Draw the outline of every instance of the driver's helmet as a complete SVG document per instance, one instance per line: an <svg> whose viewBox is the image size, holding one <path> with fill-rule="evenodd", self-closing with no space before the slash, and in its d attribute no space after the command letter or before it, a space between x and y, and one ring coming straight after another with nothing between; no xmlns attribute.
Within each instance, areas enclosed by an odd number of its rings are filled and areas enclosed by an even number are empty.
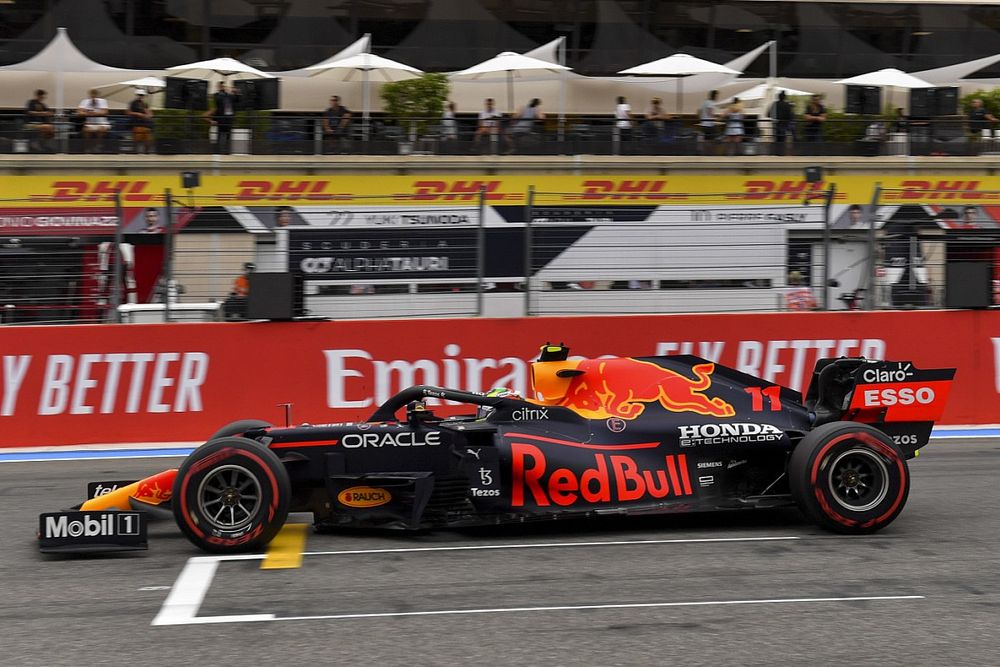
<svg viewBox="0 0 1000 667"><path fill-rule="evenodd" d="M523 398L520 393L513 389L504 387L495 387L486 392L484 396L491 397L521 399ZM487 406L478 406L476 417L482 419L486 417L493 412L494 408Z"/></svg>

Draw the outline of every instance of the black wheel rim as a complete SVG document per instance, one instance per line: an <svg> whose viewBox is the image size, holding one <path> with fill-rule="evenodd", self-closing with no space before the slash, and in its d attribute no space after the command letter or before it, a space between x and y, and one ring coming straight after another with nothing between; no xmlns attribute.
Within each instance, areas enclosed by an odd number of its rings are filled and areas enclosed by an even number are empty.
<svg viewBox="0 0 1000 667"><path fill-rule="evenodd" d="M261 489L257 477L244 467L230 464L213 469L202 481L198 489L197 503L201 514L213 528L225 531L237 531L251 524L261 505Z"/></svg>
<svg viewBox="0 0 1000 667"><path fill-rule="evenodd" d="M865 448L852 448L838 455L829 466L829 488L834 500L844 508L854 512L865 512L877 507L885 498L888 492L888 469L886 463L874 452Z"/></svg>

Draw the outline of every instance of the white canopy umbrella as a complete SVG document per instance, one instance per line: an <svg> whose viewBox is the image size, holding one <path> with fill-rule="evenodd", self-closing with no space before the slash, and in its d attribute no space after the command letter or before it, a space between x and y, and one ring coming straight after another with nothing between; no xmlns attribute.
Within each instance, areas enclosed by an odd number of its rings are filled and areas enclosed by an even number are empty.
<svg viewBox="0 0 1000 667"><path fill-rule="evenodd" d="M727 98L723 102L731 102L737 98L743 101L748 101L761 100L784 91L787 96L805 96L812 95L813 93L765 83L761 83Z"/></svg>
<svg viewBox="0 0 1000 667"><path fill-rule="evenodd" d="M68 73L111 74L116 73L120 76L135 75L145 72L141 70L133 70L107 66L90 59L79 50L69 38L66 28L58 27L56 36L40 51L32 57L22 62L0 67L1 71L19 71L55 74L56 82L56 111L61 115L64 105L64 75Z"/></svg>
<svg viewBox="0 0 1000 667"><path fill-rule="evenodd" d="M677 85L677 110L681 111L681 101L683 88L682 83L683 77L698 74L720 73L725 74L738 74L742 73L727 66L682 53L675 54L621 71L618 74L635 75L676 77Z"/></svg>
<svg viewBox="0 0 1000 667"><path fill-rule="evenodd" d="M917 77L894 68L884 69L840 80L834 83L848 85L872 86L888 88L889 92L887 101L891 107L892 92L894 88L912 89L917 88L927 88L934 87L934 85Z"/></svg>
<svg viewBox="0 0 1000 667"><path fill-rule="evenodd" d="M214 74L225 78L276 78L272 75L229 57L223 57L169 67L167 71L178 75L182 74L197 78L212 79Z"/></svg>
<svg viewBox="0 0 1000 667"><path fill-rule="evenodd" d="M332 62L325 62L305 68L305 71L311 72L313 76L328 72L339 73L345 81L349 80L360 71L363 76L363 139L368 140L370 107L370 79L373 72L387 82L403 80L418 77L424 73L420 69L367 52L363 52Z"/></svg>
<svg viewBox="0 0 1000 667"><path fill-rule="evenodd" d="M904 88L906 89L935 87L934 85L912 75L893 68L888 68L836 81L837 84Z"/></svg>
<svg viewBox="0 0 1000 667"><path fill-rule="evenodd" d="M165 81L160 78L150 76L98 86L98 89L108 98L132 99L137 89L145 90L149 94L154 94L162 91L165 87Z"/></svg>
<svg viewBox="0 0 1000 667"><path fill-rule="evenodd" d="M491 74L505 73L507 78L508 96L508 107L510 112L514 112L513 78L521 73L545 71L554 72L564 72L571 69L569 67L526 55L512 52L502 52L496 56L464 70L449 74L449 77L457 78L461 77L476 78Z"/></svg>

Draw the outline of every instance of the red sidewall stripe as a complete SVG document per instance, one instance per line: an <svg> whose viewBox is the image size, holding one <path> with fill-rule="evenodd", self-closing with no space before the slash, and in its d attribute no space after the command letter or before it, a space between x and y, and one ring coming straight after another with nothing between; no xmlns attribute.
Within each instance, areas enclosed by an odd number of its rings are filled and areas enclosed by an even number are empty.
<svg viewBox="0 0 1000 667"><path fill-rule="evenodd" d="M252 452L233 448L227 448L214 453L235 452L237 456L243 456L254 461L262 468L269 479L272 489L270 509L270 518L273 518L279 498L279 491L275 476L269 466L264 462L262 458ZM187 489L191 474L186 474L183 479L180 496L182 516L189 528L201 538L205 537L204 532L199 529L197 525L192 522L187 503ZM225 460L233 455L225 457L219 460Z"/></svg>
<svg viewBox="0 0 1000 667"><path fill-rule="evenodd" d="M819 451L814 460L812 467L810 480L814 488L814 492L823 511L832 519L846 526L853 526L859 524L857 520L847 518L834 511L828 502L821 488L817 483L819 468L829 450L833 447L848 439L854 439L873 447L895 463L899 477L899 491L889 510L876 518L866 522L861 526L868 527L878 524L893 514L901 503L908 486L902 460L893 449L868 433L856 431L844 434L830 441Z"/></svg>

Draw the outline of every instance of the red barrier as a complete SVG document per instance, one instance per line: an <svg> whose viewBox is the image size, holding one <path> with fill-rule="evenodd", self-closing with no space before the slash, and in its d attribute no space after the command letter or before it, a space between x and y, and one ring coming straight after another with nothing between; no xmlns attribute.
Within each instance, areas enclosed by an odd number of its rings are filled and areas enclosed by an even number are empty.
<svg viewBox="0 0 1000 667"><path fill-rule="evenodd" d="M125 442L202 440L227 421L255 417L283 424L283 402L292 402L294 421L329 422L367 417L389 394L416 382L476 391L504 385L527 391L529 362L544 341L565 341L577 356L693 353L803 391L817 357L855 355L912 361L919 367L958 367L956 381L943 421L952 425L1000 422L1000 379L996 362L1000 352L1000 311L935 311L931 312L811 313L495 319L143 325L96 325L0 328L0 446Z"/></svg>

